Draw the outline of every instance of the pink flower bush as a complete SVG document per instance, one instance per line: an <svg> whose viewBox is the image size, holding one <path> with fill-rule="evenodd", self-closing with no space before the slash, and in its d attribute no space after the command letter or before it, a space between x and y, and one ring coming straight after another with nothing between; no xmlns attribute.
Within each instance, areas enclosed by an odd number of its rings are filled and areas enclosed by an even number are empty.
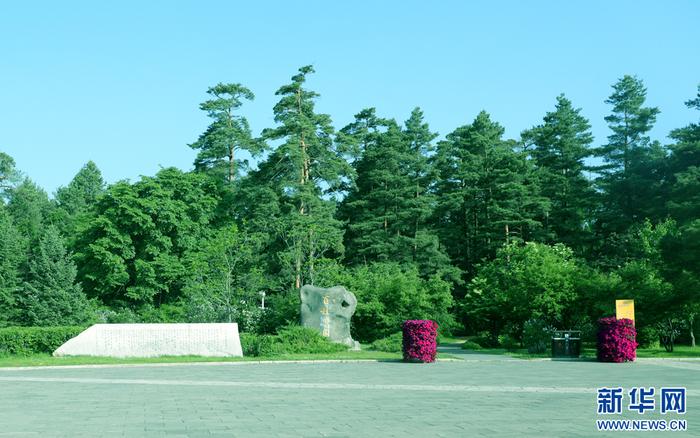
<svg viewBox="0 0 700 438"><path fill-rule="evenodd" d="M403 357L405 361L434 362L437 354L437 344L436 340L438 324L434 321L430 320L408 320L403 323Z"/></svg>
<svg viewBox="0 0 700 438"><path fill-rule="evenodd" d="M602 318L598 320L599 326L598 334L597 353L598 360L604 362L618 362L634 361L636 357L636 349L638 345L636 341L636 330L632 320L624 318L619 320L614 317Z"/></svg>

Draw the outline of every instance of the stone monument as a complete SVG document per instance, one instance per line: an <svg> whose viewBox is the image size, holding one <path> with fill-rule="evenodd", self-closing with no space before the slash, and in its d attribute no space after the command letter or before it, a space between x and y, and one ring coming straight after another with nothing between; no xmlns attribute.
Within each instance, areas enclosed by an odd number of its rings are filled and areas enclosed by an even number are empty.
<svg viewBox="0 0 700 438"><path fill-rule="evenodd" d="M354 313L357 303L356 296L340 285L330 288L321 288L309 285L304 285L300 290L301 301L301 325L319 330L322 335L337 343L342 343L356 350L360 349L359 342L353 340L350 333L350 323L351 317Z"/></svg>
<svg viewBox="0 0 700 438"><path fill-rule="evenodd" d="M52 355L57 356L72 356L141 357L176 356L188 355L218 357L243 357L237 323L182 324L95 324L60 346Z"/></svg>

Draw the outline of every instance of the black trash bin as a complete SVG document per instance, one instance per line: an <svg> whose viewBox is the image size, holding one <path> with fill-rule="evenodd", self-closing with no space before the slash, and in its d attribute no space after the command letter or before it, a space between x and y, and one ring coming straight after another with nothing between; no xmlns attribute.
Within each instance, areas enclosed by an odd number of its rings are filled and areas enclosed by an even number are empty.
<svg viewBox="0 0 700 438"><path fill-rule="evenodd" d="M572 330L565 331L559 330L553 332L552 343L552 358L577 358L580 356L581 346L581 331L570 331Z"/></svg>

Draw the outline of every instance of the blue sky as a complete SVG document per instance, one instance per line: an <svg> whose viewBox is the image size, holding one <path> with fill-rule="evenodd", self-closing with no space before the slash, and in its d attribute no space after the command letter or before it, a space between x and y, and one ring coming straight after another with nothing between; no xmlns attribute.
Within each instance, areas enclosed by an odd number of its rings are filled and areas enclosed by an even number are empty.
<svg viewBox="0 0 700 438"><path fill-rule="evenodd" d="M612 85L623 74L637 74L648 87L648 103L662 109L652 136L665 142L668 131L699 118L682 103L695 95L700 75L700 2L688 0L668 2L634 1L442 1L351 1L159 2L15 2L3 5L0 17L0 148L15 158L19 169L51 193L68 182L86 161L95 160L108 182L155 174L161 166L190 169L195 153L188 146L208 124L205 114L198 109L208 87L218 82L240 82L253 90L257 100L242 107L255 133L273 125L274 92L304 64L313 64L317 71L307 85L321 94L317 109L331 115L337 128L345 126L360 109L375 105L380 115L405 120L414 106L422 107L433 130L444 136L456 127L470 122L483 108L505 127L507 136L516 138L522 130L540 122L563 91L592 123L597 145L609 134L603 118L610 110L604 102Z"/></svg>

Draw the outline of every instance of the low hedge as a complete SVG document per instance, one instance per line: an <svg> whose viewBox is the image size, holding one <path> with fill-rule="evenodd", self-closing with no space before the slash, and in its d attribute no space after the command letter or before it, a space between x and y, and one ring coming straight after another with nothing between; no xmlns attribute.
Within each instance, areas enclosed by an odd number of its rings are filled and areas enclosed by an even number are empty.
<svg viewBox="0 0 700 438"><path fill-rule="evenodd" d="M46 353L50 354L68 340L76 336L84 330L84 327L64 326L58 326L56 327L9 327L0 329L0 355L28 355L40 353Z"/></svg>
<svg viewBox="0 0 700 438"><path fill-rule="evenodd" d="M393 352L395 353L402 352L403 340L403 332L397 332L385 338L380 339L376 340L370 344L369 348L372 350L387 352Z"/></svg>
<svg viewBox="0 0 700 438"><path fill-rule="evenodd" d="M343 344L334 343L324 337L316 330L310 328L298 326L289 326L278 331L278 335L258 335L247 333L241 333L240 337L244 356L270 356L284 354L297 354L330 353L345 351L349 348Z"/></svg>
<svg viewBox="0 0 700 438"><path fill-rule="evenodd" d="M497 338L490 336L488 332L482 332L475 336L470 339L470 340L478 345L483 348L496 348L500 346Z"/></svg>
<svg viewBox="0 0 700 438"><path fill-rule="evenodd" d="M349 348L345 345L331 342L317 331L306 327L292 326L280 330L277 335L258 335L247 333L241 333L240 338L244 356L269 356L282 354L307 353L329 353L345 351ZM0 355L28 355L40 353L52 353L62 344L81 333L86 328L69 326L61 326L59 327L12 327L0 329Z"/></svg>
<svg viewBox="0 0 700 438"><path fill-rule="evenodd" d="M481 350L482 346L474 341L468 340L461 344L461 349L468 350Z"/></svg>

